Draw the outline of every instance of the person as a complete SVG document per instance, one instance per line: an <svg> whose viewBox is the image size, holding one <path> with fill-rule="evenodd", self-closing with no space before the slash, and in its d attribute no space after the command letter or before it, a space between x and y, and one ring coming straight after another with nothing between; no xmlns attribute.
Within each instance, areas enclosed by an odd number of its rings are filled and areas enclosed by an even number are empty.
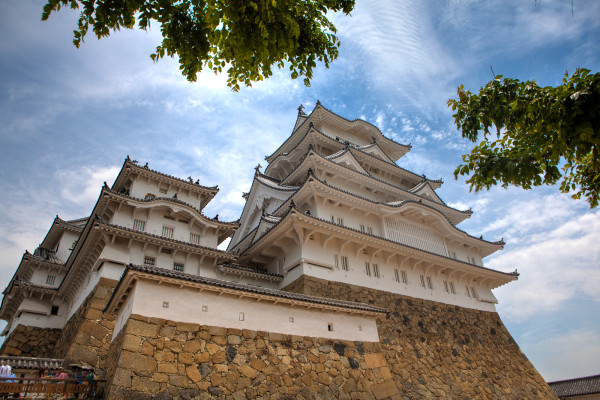
<svg viewBox="0 0 600 400"><path fill-rule="evenodd" d="M65 380L63 379L68 379L68 375L65 371L63 367L59 367L59 370L55 377L56 379L60 379Z"/></svg>

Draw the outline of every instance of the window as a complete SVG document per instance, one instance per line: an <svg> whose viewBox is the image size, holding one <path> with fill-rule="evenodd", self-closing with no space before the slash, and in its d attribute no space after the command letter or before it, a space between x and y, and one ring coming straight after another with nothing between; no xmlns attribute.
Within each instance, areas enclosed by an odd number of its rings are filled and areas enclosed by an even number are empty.
<svg viewBox="0 0 600 400"><path fill-rule="evenodd" d="M399 272L398 269L394 269L394 275L396 282L400 282Z"/></svg>
<svg viewBox="0 0 600 400"><path fill-rule="evenodd" d="M184 270L184 264L182 263L174 263L173 265L173 269L174 271L183 272Z"/></svg>
<svg viewBox="0 0 600 400"><path fill-rule="evenodd" d="M189 241L194 244L200 244L200 235L198 234L190 233L190 239Z"/></svg>
<svg viewBox="0 0 600 400"><path fill-rule="evenodd" d="M451 292L449 291L449 287L448 282L444 280L444 288L447 293Z"/></svg>
<svg viewBox="0 0 600 400"><path fill-rule="evenodd" d="M420 279L421 285L424 289L426 287L425 280L423 275L420 275Z"/></svg>
<svg viewBox="0 0 600 400"><path fill-rule="evenodd" d="M465 284L466 294L468 297L471 297L470 291L468 286L466 285Z"/></svg>
<svg viewBox="0 0 600 400"><path fill-rule="evenodd" d="M162 236L168 238L173 238L174 228L166 226L163 226L162 231Z"/></svg>
<svg viewBox="0 0 600 400"><path fill-rule="evenodd" d="M333 330L333 323L328 323L328 331L332 332Z"/></svg>
<svg viewBox="0 0 600 400"><path fill-rule="evenodd" d="M346 256L341 256L341 262L342 270L347 271L349 271L348 260Z"/></svg>
<svg viewBox="0 0 600 400"><path fill-rule="evenodd" d="M336 269L339 269L339 264L338 255L336 255L338 254L334 255L334 264Z"/></svg>
<svg viewBox="0 0 600 400"><path fill-rule="evenodd" d="M344 223L343 218L339 217L337 217L337 224L340 225L344 225Z"/></svg>
<svg viewBox="0 0 600 400"><path fill-rule="evenodd" d="M56 276L52 275L48 275L46 280L46 284L49 285L54 285L55 283Z"/></svg>
<svg viewBox="0 0 600 400"><path fill-rule="evenodd" d="M453 282L449 282L450 291L452 294L456 294L455 289Z"/></svg>
<svg viewBox="0 0 600 400"><path fill-rule="evenodd" d="M135 230L140 231L144 231L145 229L145 221L137 219L134 219L133 228Z"/></svg>
<svg viewBox="0 0 600 400"><path fill-rule="evenodd" d="M427 278L427 285L429 289L433 290L433 287L431 277L427 277L426 280Z"/></svg>
<svg viewBox="0 0 600 400"><path fill-rule="evenodd" d="M365 264L365 271L367 276L371 276L371 271L370 264L371 263L367 262Z"/></svg>
<svg viewBox="0 0 600 400"><path fill-rule="evenodd" d="M58 314L59 306L53 305L51 306L50 315L57 316Z"/></svg>
<svg viewBox="0 0 600 400"><path fill-rule="evenodd" d="M161 249L161 253L170 255L172 254L172 250L170 249Z"/></svg>
<svg viewBox="0 0 600 400"><path fill-rule="evenodd" d="M160 189L159 187L159 193L166 194L167 194L167 188L165 188L161 187Z"/></svg>
<svg viewBox="0 0 600 400"><path fill-rule="evenodd" d="M373 264L373 273L376 278L379 278L380 277L379 272L378 264Z"/></svg>
<svg viewBox="0 0 600 400"><path fill-rule="evenodd" d="M155 258L150 256L145 256L144 259L144 265L150 266L154 266L155 264Z"/></svg>
<svg viewBox="0 0 600 400"><path fill-rule="evenodd" d="M373 234L373 230L372 227L363 225L361 223L360 228L361 232L371 234L371 235Z"/></svg>
<svg viewBox="0 0 600 400"><path fill-rule="evenodd" d="M476 289L473 287L471 287L471 291L472 297L477 299L478 297L478 295Z"/></svg>
<svg viewBox="0 0 600 400"><path fill-rule="evenodd" d="M407 284L408 284L407 274L406 271L402 270L401 273L402 283Z"/></svg>

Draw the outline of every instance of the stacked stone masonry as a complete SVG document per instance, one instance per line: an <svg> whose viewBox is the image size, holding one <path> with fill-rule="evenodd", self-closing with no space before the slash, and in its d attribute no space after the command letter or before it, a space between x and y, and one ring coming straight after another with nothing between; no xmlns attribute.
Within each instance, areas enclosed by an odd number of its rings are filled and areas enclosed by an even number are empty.
<svg viewBox="0 0 600 400"><path fill-rule="evenodd" d="M18 325L5 340L0 350L0 354L10 356L36 357L41 358L53 358L55 351L55 345L61 333L61 329L46 329L29 326Z"/></svg>
<svg viewBox="0 0 600 400"><path fill-rule="evenodd" d="M379 343L368 343L332 340L190 324L132 315L110 351L111 359L106 363L110 390L109 399L227 398L232 399L371 399L400 398Z"/></svg>
<svg viewBox="0 0 600 400"><path fill-rule="evenodd" d="M100 369L104 369L104 364L111 341L116 317L112 314L102 313L118 281L103 278L90 293L79 308L68 321L62 331L62 335L58 339L53 357L65 359L66 363L83 363Z"/></svg>
<svg viewBox="0 0 600 400"><path fill-rule="evenodd" d="M388 313L385 319L378 320L378 326L381 348L391 372L393 381L402 399L556 399L555 394L519 348L496 313L479 311L390 293L303 276L285 289L290 291L312 295L366 303L387 309Z"/></svg>

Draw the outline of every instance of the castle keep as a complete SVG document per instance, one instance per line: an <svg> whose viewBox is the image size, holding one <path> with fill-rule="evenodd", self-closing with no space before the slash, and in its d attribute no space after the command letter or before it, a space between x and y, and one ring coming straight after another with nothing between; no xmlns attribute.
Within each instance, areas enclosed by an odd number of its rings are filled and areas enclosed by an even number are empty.
<svg viewBox="0 0 600 400"><path fill-rule="evenodd" d="M411 148L391 140L366 121L344 119L319 104L307 115L301 107L290 136L267 160L267 167L258 166L239 221L226 222L204 216L203 210L219 189L160 173L127 158L112 187L105 184L89 217L67 222L57 217L35 253L25 253L3 297L0 316L8 322L1 354L61 358L68 362L85 363L101 370L108 383L107 398L184 398L285 399L306 398L381 399L510 399L557 398L522 353L496 313L493 289L516 280L519 275L485 268L482 259L503 247L503 243L472 236L456 227L472 213L451 208L435 193L442 183L401 168L397 163ZM227 250L216 248L231 237Z"/></svg>

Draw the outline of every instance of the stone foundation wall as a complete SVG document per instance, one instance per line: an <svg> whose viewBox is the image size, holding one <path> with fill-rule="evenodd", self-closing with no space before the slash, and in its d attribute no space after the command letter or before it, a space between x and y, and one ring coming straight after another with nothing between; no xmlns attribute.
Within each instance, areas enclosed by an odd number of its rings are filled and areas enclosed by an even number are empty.
<svg viewBox="0 0 600 400"><path fill-rule="evenodd" d="M388 364L391 368L392 379L402 399L554 399L558 398L521 351L496 313L473 310L361 287L322 280L315 278L303 276L284 290L312 295L361 302L388 309L387 317L377 321L382 351Z"/></svg>
<svg viewBox="0 0 600 400"><path fill-rule="evenodd" d="M47 329L29 326L18 325L5 340L0 350L1 355L30 357L49 358L53 357L56 342L61 333L61 329Z"/></svg>
<svg viewBox="0 0 600 400"><path fill-rule="evenodd" d="M392 378L392 372L378 343L354 342L286 335L255 331L203 326L132 315L109 351L106 374L110 389L108 399L202 399L206 398L249 399L381 399L388 398L401 399Z"/></svg>
<svg viewBox="0 0 600 400"><path fill-rule="evenodd" d="M101 278L99 282L79 308L66 324L56 344L54 358L64 358L66 363L84 363L103 370L105 366L104 361L107 355L112 337L116 316L111 314L102 313L118 281L105 278Z"/></svg>

